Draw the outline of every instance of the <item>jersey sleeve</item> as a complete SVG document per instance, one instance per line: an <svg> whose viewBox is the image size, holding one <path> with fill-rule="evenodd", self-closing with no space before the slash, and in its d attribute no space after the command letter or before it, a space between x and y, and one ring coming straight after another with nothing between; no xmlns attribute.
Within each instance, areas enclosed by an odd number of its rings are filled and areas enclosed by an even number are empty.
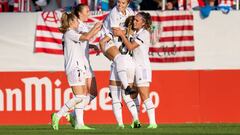
<svg viewBox="0 0 240 135"><path fill-rule="evenodd" d="M115 12L111 12L109 20L110 22L109 21L110 25L111 28L115 27L119 27L120 22L119 21L118 14L117 16Z"/></svg>
<svg viewBox="0 0 240 135"><path fill-rule="evenodd" d="M141 33L141 34L137 36L134 40L139 46L143 45L145 40L146 40L146 39L148 35L144 33Z"/></svg>
<svg viewBox="0 0 240 135"><path fill-rule="evenodd" d="M72 30L68 32L67 37L68 38L73 41L75 42L79 42L80 40L80 36L81 38L82 34L80 34Z"/></svg>

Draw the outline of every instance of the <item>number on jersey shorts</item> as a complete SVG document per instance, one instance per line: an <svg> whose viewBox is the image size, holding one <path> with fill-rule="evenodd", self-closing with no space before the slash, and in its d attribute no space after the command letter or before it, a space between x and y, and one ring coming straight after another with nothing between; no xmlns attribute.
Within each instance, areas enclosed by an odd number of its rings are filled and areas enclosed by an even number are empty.
<svg viewBox="0 0 240 135"><path fill-rule="evenodd" d="M85 85L86 75L86 70L84 69L78 68L80 67L76 67L74 68L69 72L67 74L67 79L70 86L72 86Z"/></svg>
<svg viewBox="0 0 240 135"><path fill-rule="evenodd" d="M128 84L129 83L133 83L134 81L135 70L135 66L134 62L133 62L131 57L128 55L124 55L125 59L127 62L125 62L127 69ZM111 65L110 78L110 80L115 81L120 81L120 80L117 73L116 67L116 63L114 61Z"/></svg>
<svg viewBox="0 0 240 135"><path fill-rule="evenodd" d="M135 81L137 85L138 86L149 85L149 84L152 80L152 73L151 69L144 67L140 66L136 66L135 73L135 77L136 75Z"/></svg>

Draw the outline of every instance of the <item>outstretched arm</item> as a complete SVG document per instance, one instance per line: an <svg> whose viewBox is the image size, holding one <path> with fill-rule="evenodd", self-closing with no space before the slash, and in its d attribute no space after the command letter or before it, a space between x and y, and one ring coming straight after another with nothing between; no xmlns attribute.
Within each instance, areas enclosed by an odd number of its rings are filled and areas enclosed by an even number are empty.
<svg viewBox="0 0 240 135"><path fill-rule="evenodd" d="M101 30L102 24L103 23L99 22L94 25L94 26L89 32L85 33L82 34L79 40L82 41L88 41L94 36Z"/></svg>

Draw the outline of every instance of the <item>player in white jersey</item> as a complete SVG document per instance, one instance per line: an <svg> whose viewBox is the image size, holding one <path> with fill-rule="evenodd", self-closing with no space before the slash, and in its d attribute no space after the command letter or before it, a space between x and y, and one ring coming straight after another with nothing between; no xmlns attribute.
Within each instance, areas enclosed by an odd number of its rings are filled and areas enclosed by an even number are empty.
<svg viewBox="0 0 240 135"><path fill-rule="evenodd" d="M83 114L84 110L85 103L87 99L86 97L87 93L86 82L86 72L84 60L84 52L82 47L83 41L87 41L88 40L95 35L101 29L102 25L101 23L96 23L93 28L94 30L87 33L81 34L78 33L77 30L79 26L79 23L77 18L74 14L70 13L63 13L61 20L61 24L60 31L65 34L64 35L64 64L68 82L71 87L74 94L74 97L69 100L65 104L57 113L53 113L51 118L52 120L52 127L55 131L59 129L59 121L61 117L66 115L69 110L74 107L75 107L76 111L76 114ZM74 129L92 129L92 128L85 126L83 121L83 115L81 115L82 117L76 117L77 124Z"/></svg>
<svg viewBox="0 0 240 135"><path fill-rule="evenodd" d="M133 11L129 8L128 9L129 0L118 0L117 5L117 6L113 8L105 20L103 26L102 34L102 38L100 42L100 46L102 50L106 57L113 61L111 68L109 88L112 96L112 101L113 111L118 124L119 129L120 128L124 128L124 125L122 120L122 116L121 95L131 113L133 118L132 128L138 128L140 127L140 123L138 118L138 114L135 103L134 102L131 98L129 94L136 92L134 91L130 88L134 80L134 71L135 69L134 64L131 57L127 55L122 55L119 50L119 46L123 45L122 44L122 43L118 37L113 36L114 34L114 29L116 28L120 28L123 30L125 29L124 24L127 17L133 15ZM124 90L121 90L121 84L122 86Z"/></svg>
<svg viewBox="0 0 240 135"><path fill-rule="evenodd" d="M124 43L128 49L133 51L133 60L136 65L135 82L138 88L140 95L141 98L147 110L150 126L149 124L148 128L157 128L157 125L155 119L155 108L153 104L151 99L149 97L149 90L150 82L152 81L152 77L151 68L149 57L148 55L150 43L150 33L151 21L151 17L149 13L141 12L140 12L135 16L134 21L134 27L135 31L131 40L130 42L127 38L126 38L124 33L120 30L115 30L115 34L121 37Z"/></svg>
<svg viewBox="0 0 240 135"><path fill-rule="evenodd" d="M129 2L129 0L118 0L117 5L112 9L107 17L104 21L101 37L100 45L101 49L107 58L113 61L116 67L117 73L122 84L126 94L129 94L134 91L130 88L127 81L126 68L126 63L124 63L125 56L121 55L121 54L118 49L118 48L122 43L118 37L113 36L114 34L114 28L119 28L124 29L124 23L127 17L134 14L134 13L131 9L127 7Z"/></svg>
<svg viewBox="0 0 240 135"><path fill-rule="evenodd" d="M98 49L98 47L94 45L90 45L89 42L90 41L83 41L80 43L82 43L81 45L84 56L83 58L84 64L86 70L86 74L85 76L86 80L87 92L87 100L86 105L90 103L97 95L97 90L96 79L94 73L90 64L89 55L89 49L90 47L96 49ZM79 22L78 33L82 33L81 34L89 32L94 30L94 28L91 29L89 25L85 24L88 19L90 10L89 9L88 5L82 4L78 4L73 11L73 12L77 17ZM75 127L75 121L76 115L82 115L80 114L76 114L75 112L71 112L73 113L66 115L67 120L70 122L73 127Z"/></svg>

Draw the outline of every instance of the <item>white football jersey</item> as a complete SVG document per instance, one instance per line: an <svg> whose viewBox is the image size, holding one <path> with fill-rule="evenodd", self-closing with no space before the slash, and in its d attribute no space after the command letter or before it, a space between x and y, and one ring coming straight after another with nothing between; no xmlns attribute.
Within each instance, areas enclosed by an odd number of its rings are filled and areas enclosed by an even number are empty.
<svg viewBox="0 0 240 135"><path fill-rule="evenodd" d="M78 19L79 22L78 33L84 33L89 32L90 28L89 27L87 24L79 20ZM88 59L89 57L89 41L81 41L81 44L86 58Z"/></svg>
<svg viewBox="0 0 240 135"><path fill-rule="evenodd" d="M134 33L132 41L133 39L139 46L133 50L133 61L135 62L136 66L140 66L148 68L151 68L148 52L149 52L149 47L151 43L150 42L150 35L149 30L148 32L147 30L143 28L141 29L137 32Z"/></svg>
<svg viewBox="0 0 240 135"><path fill-rule="evenodd" d="M118 42L118 38L114 37L114 40L113 38L113 34L112 29L113 27L117 27L123 29L123 30L125 29L124 25L125 21L127 18L128 17L134 15L134 13L132 9L131 8L127 8L126 11L126 15L124 15L118 10L116 6L110 11L110 12L106 19L104 20L102 32L102 37L106 36L105 35L105 34L111 38L115 43Z"/></svg>
<svg viewBox="0 0 240 135"><path fill-rule="evenodd" d="M72 29L69 29L64 35L64 62L66 73L72 72L71 71L72 69L77 67L81 69L84 69L84 63L83 58L84 60L84 54L82 49L83 49L80 41L79 41L81 34L80 34L76 31Z"/></svg>

